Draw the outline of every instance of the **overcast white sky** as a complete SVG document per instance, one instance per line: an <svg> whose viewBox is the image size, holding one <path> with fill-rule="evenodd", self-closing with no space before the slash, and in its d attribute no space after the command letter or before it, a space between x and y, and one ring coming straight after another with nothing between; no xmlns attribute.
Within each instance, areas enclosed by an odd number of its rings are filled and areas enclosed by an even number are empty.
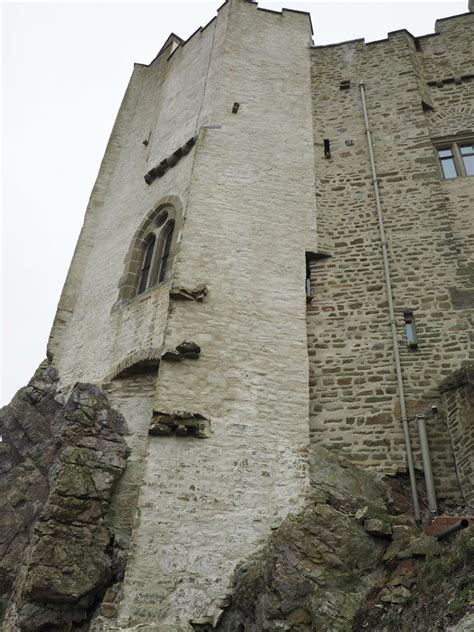
<svg viewBox="0 0 474 632"><path fill-rule="evenodd" d="M47 339L88 200L111 129L135 61L150 63L171 31L185 38L212 18L223 0L211 2L158 1L150 2L2 2L2 203L1 370L1 404L8 402L18 388L25 385L45 355ZM415 35L433 32L435 19L466 12L467 1L384 2L379 0L369 2L331 2L287 0L283 2L260 2L259 6L280 10L282 6L311 12L316 45L363 37L368 41L384 38L389 31L406 28Z"/></svg>

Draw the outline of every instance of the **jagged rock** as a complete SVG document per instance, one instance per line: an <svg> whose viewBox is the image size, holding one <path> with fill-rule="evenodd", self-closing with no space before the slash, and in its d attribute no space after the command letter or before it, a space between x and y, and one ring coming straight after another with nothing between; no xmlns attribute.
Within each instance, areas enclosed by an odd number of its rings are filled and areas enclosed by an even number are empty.
<svg viewBox="0 0 474 632"><path fill-rule="evenodd" d="M460 620L456 625L450 626L446 628L446 632L472 632L474 629L474 611L473 613L469 613Z"/></svg>
<svg viewBox="0 0 474 632"><path fill-rule="evenodd" d="M399 533L396 540L395 538L383 557L386 562L395 559L400 560L404 560L416 557L431 557L438 554L441 550L440 546L435 538L424 534L416 534L410 530L404 534Z"/></svg>
<svg viewBox="0 0 474 632"><path fill-rule="evenodd" d="M265 549L237 570L231 605L224 614L217 630L227 632L241 629L250 632L273 630L333 632L350 629L351 621L365 595L377 582L381 575L379 567L385 548L384 541L371 536L354 516L357 506L372 507L381 515L384 509L383 488L370 474L360 471L343 458L319 448L313 483L315 491L306 508L297 516L289 516L276 531ZM388 515L385 508L385 521Z"/></svg>
<svg viewBox="0 0 474 632"><path fill-rule="evenodd" d="M335 452L319 447L315 447L310 457L310 469L311 485L322 497L326 498L330 505L345 512L354 513L359 510L363 511L364 519L375 517L379 517L386 515L387 509L384 500L386 493L383 483L370 473L354 466L346 459Z"/></svg>
<svg viewBox="0 0 474 632"><path fill-rule="evenodd" d="M380 600L383 602L395 604L404 604L408 602L411 596L411 592L403 586L397 586L393 587L387 587L383 589L380 595Z"/></svg>
<svg viewBox="0 0 474 632"><path fill-rule="evenodd" d="M411 539L409 544L409 548L411 551L413 556L432 557L438 555L441 551L441 547L436 538L422 534L418 536Z"/></svg>
<svg viewBox="0 0 474 632"><path fill-rule="evenodd" d="M107 398L96 386L77 383L64 406L57 392L57 374L48 364L44 363L27 386L19 391L10 405L2 409L0 416L3 437L2 454L6 485L0 486L0 496L5 510L1 528L0 569L4 608L3 632L56 629L68 632L87 619L89 610L104 591L114 574L110 533L105 526L105 518L115 484L125 467L128 449L123 438L126 426L122 417L110 408Z"/></svg>
<svg viewBox="0 0 474 632"><path fill-rule="evenodd" d="M392 560L401 559L397 556L407 548L409 540L399 539L391 543L389 547L384 554L383 559L386 563ZM412 558L412 555L408 556Z"/></svg>
<svg viewBox="0 0 474 632"><path fill-rule="evenodd" d="M426 555L404 560L398 563L392 575L387 577L384 585L368 593L353 621L352 632L379 630L385 632L396 632L401 630L408 632L466 632L472 629L469 613L472 606L472 589L474 573L474 528L469 528L454 536L451 542L437 544L434 550L441 554ZM418 535L411 539L417 549L417 540L423 540L423 546L434 543L432 538L426 539ZM373 605L379 600L376 609Z"/></svg>
<svg viewBox="0 0 474 632"><path fill-rule="evenodd" d="M425 585L429 586L431 577L443 577L446 567L445 558L435 556L442 550L435 540L416 529L411 516L391 513L404 503L403 499L393 500L395 484L391 480L387 485L366 471L362 471L337 454L318 447L313 465L313 494L300 514L288 517L270 539L266 547L239 567L235 575L231 602L217 627L220 632L246 631L327 632L356 632L377 630L381 632L442 631L444 627L423 627L424 610L414 618L415 624L405 625L405 610L415 602L420 579L426 566L432 563L432 569L425 572ZM452 572L462 567L466 583L469 576L468 564L474 551L474 543L465 534L465 553L452 557ZM409 551L410 559L397 561L403 551ZM392 525L397 529L397 538L391 542ZM429 591L430 599L438 598Z"/></svg>
<svg viewBox="0 0 474 632"><path fill-rule="evenodd" d="M370 534L379 537L387 537L391 536L392 532L392 528L391 524L387 521L382 520L374 518L365 520L364 525L365 530Z"/></svg>
<svg viewBox="0 0 474 632"><path fill-rule="evenodd" d="M400 514L398 515L389 515L389 519L394 528L394 529L399 526L408 527L412 529L415 533L416 525L413 515L407 514Z"/></svg>
<svg viewBox="0 0 474 632"><path fill-rule="evenodd" d="M416 534L416 530L413 526L399 525L394 525L392 529L392 536L393 540L399 540L401 539L408 540Z"/></svg>

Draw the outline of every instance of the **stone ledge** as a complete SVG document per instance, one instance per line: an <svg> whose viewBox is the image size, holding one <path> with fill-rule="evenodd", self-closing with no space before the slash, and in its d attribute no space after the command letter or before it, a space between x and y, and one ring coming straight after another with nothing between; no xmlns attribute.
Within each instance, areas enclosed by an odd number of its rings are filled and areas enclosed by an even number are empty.
<svg viewBox="0 0 474 632"><path fill-rule="evenodd" d="M453 390L465 385L470 384L474 385L474 365L468 365L456 371L443 381L439 386L439 391L442 393Z"/></svg>
<svg viewBox="0 0 474 632"><path fill-rule="evenodd" d="M154 411L152 421L149 430L149 435L154 436L176 436L185 437L189 436L199 438L208 438L212 433L211 423L209 419L200 414L187 411L176 411L169 413Z"/></svg>

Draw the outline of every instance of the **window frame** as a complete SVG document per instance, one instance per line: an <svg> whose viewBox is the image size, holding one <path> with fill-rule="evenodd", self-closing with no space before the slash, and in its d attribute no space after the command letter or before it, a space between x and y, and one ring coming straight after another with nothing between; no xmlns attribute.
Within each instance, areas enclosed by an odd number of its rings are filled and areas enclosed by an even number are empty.
<svg viewBox="0 0 474 632"><path fill-rule="evenodd" d="M455 136L457 137L437 138L433 139L437 162L440 173L443 180L451 181L459 178L472 177L474 174L469 174L467 173L461 148L465 146L474 146L474 140L472 136ZM451 150L452 158L456 175L448 177L445 176L442 165L443 161L443 157L440 158L439 151Z"/></svg>
<svg viewBox="0 0 474 632"><path fill-rule="evenodd" d="M144 240L140 265L140 270L137 287L137 296L145 292L150 286L151 279L153 268L153 263L157 247L157 238L155 232L153 231L148 233ZM151 251L151 256L148 255Z"/></svg>
<svg viewBox="0 0 474 632"><path fill-rule="evenodd" d="M161 209L143 237L140 264L140 272L136 289L136 296L139 296L167 281L169 276L173 257L173 246L175 227L175 218L171 208L167 207ZM144 286L142 289L142 277L148 251L152 242L153 244L153 252L151 258L150 264L147 270L147 278ZM156 222L159 216L163 212L167 212L167 217L162 224L157 226ZM165 253L165 249L167 249L165 262L163 262Z"/></svg>
<svg viewBox="0 0 474 632"><path fill-rule="evenodd" d="M175 262L177 257L183 222L184 207L180 197L173 195L167 195L159 200L145 215L136 230L130 242L123 261L123 272L118 282L118 296L112 307L112 312L119 310L135 300L146 296L154 290L159 291L160 287L165 286L171 281L174 273ZM174 226L170 243L170 250L163 281L158 283L159 273L156 269L156 254L162 252L160 248L162 237L168 234L171 222ZM141 275L144 265L144 260L150 237L153 232L158 242L154 249L155 258L151 265L151 273L153 278L147 280L146 286L142 292L138 293ZM163 210L167 213L162 222Z"/></svg>

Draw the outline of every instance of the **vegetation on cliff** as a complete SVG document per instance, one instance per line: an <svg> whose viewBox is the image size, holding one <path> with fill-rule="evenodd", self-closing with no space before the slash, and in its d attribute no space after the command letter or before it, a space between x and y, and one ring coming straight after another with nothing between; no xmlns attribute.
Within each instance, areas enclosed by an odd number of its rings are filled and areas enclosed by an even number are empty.
<svg viewBox="0 0 474 632"><path fill-rule="evenodd" d="M462 632L474 629L469 613L474 583L474 529L470 528L446 543L440 542L418 530L407 510L410 506L393 479L378 479L371 473L362 471L334 452L318 448L314 455L311 496L305 509L298 516L290 515L273 535L265 548L253 556L237 570L230 604L217 629L223 632L287 631L292 632L362 632L431 632L446 630Z"/></svg>

